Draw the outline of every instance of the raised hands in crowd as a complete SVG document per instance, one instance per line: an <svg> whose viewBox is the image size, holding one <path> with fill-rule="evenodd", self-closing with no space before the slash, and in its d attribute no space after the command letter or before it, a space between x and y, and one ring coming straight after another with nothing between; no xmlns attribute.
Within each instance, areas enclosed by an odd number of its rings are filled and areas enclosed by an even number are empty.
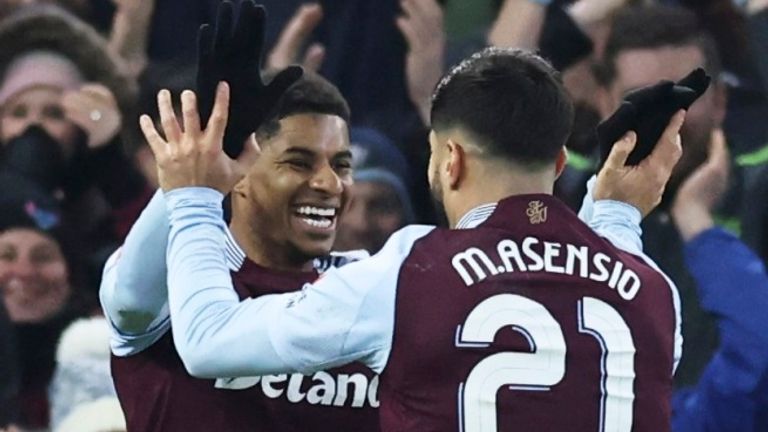
<svg viewBox="0 0 768 432"><path fill-rule="evenodd" d="M444 28L442 7L434 0L403 0L401 4L404 13L396 22L408 45L405 74L409 96L424 124L429 125L431 96L435 86L443 73L446 44L446 37Z"/></svg>
<svg viewBox="0 0 768 432"><path fill-rule="evenodd" d="M681 185L672 207L671 214L684 240L688 241L705 230L715 226L713 213L727 190L730 167L730 159L724 132L720 129L714 129L711 134L708 159L688 177Z"/></svg>
<svg viewBox="0 0 768 432"><path fill-rule="evenodd" d="M66 117L68 119L85 131L88 137L87 144L92 150L101 147L111 142L121 132L123 125L123 117L113 93L104 84L94 83L88 83L76 90L68 92L63 95L61 103Z"/></svg>
<svg viewBox="0 0 768 432"><path fill-rule="evenodd" d="M283 29L275 45L267 58L266 65L267 70L286 68L291 65L300 64L306 69L316 73L322 65L325 55L325 47L320 43L314 42L306 46L313 32L323 18L322 6L318 3L304 4L299 8Z"/></svg>
<svg viewBox="0 0 768 432"><path fill-rule="evenodd" d="M109 40L109 49L116 57L121 59L128 73L135 78L139 77L148 64L148 48L153 14L156 0L112 0L116 8Z"/></svg>

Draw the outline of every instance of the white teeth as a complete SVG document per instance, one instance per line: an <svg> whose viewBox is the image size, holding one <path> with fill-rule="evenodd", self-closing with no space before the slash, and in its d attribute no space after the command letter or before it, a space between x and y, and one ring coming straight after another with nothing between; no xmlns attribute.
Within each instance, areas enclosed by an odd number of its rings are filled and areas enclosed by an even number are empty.
<svg viewBox="0 0 768 432"><path fill-rule="evenodd" d="M326 217L335 217L336 213L336 208L323 208L308 206L303 206L298 209L297 212L304 215L314 215Z"/></svg>
<svg viewBox="0 0 768 432"><path fill-rule="evenodd" d="M327 219L321 220L312 219L308 218L302 218L302 221L307 224L311 226L322 228L328 228L332 225L332 221Z"/></svg>

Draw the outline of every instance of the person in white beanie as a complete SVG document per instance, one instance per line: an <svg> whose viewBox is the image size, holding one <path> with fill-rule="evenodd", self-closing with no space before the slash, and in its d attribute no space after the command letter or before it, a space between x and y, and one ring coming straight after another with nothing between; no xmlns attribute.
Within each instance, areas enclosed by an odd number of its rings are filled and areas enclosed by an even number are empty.
<svg viewBox="0 0 768 432"><path fill-rule="evenodd" d="M63 427L65 421L82 406L105 397L117 397L110 373L109 326L104 317L92 317L75 321L64 331L59 342L56 357L56 368L50 388L51 420L51 429L55 431Z"/></svg>
<svg viewBox="0 0 768 432"><path fill-rule="evenodd" d="M63 421L59 427L52 430L55 432L123 432L127 431L124 417L117 398L113 397L106 397L94 401L78 405L68 417Z"/></svg>

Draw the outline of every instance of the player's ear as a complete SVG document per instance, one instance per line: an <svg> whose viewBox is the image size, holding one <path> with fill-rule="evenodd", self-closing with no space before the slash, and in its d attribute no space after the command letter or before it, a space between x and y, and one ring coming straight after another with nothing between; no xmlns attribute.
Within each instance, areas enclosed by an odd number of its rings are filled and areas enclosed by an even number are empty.
<svg viewBox="0 0 768 432"><path fill-rule="evenodd" d="M235 185L231 193L233 197L237 196L242 198L247 197L248 193L248 183L246 180L247 176L238 181Z"/></svg>
<svg viewBox="0 0 768 432"><path fill-rule="evenodd" d="M568 156L568 152L565 146L562 146L556 158L555 165L555 170L556 178L559 178L562 173L565 169L567 165Z"/></svg>
<svg viewBox="0 0 768 432"><path fill-rule="evenodd" d="M461 181L465 174L466 166L466 154L464 149L461 144L460 144L450 139L447 142L447 149L448 155L446 163L446 173L448 181L448 186L453 190L458 189Z"/></svg>

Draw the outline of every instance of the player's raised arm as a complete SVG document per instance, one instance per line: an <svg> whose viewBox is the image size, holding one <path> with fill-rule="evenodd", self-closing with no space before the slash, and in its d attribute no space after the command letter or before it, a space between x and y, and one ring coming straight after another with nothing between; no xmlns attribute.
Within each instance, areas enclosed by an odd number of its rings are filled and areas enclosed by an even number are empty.
<svg viewBox="0 0 768 432"><path fill-rule="evenodd" d="M128 234L122 247L115 252L106 263L100 288L100 301L113 329L113 335L111 339L112 350L116 355L121 356L133 354L144 349L153 343L168 329L169 319L167 304L166 270L165 253L169 228L165 201L162 192L157 191Z"/></svg>
<svg viewBox="0 0 768 432"><path fill-rule="evenodd" d="M639 224L641 219L651 212L660 202L667 183L677 162L682 154L679 132L685 118L685 112L681 110L673 116L651 154L638 165L628 165L627 160L637 143L637 134L631 131L615 144L592 186L588 188L588 196L583 207L591 206L589 217L586 221L591 228L623 249L634 254L642 253ZM586 202L594 198L594 204Z"/></svg>
<svg viewBox="0 0 768 432"><path fill-rule="evenodd" d="M636 146L638 138L635 131L630 131L614 144L610 146L611 150L597 176L590 179L587 185L587 191L578 216L599 234L626 251L636 254L642 253L641 232L639 226L640 220L658 205L673 169L682 154L679 133L685 118L685 111L679 110L669 121L650 155L636 165L627 162ZM632 123L637 116L649 114L644 112L639 115L637 109L625 103L605 123L617 124ZM656 104L662 103L668 95L654 95Z"/></svg>
<svg viewBox="0 0 768 432"><path fill-rule="evenodd" d="M390 252L368 262L350 265L342 271L331 270L318 282L294 294L272 295L240 302L232 286L231 278L224 260L224 224L221 217L221 199L236 183L260 153L254 140L237 160L230 159L223 151L222 138L227 119L228 85L221 84L208 128L201 130L193 92L184 92L182 96L183 130L167 108L167 120L163 123L166 139L161 138L148 118L142 118L142 128L157 159L160 183L167 199L171 224L168 254L169 280L169 299L175 343L185 365L192 374L203 377L239 376L317 370L361 359L377 369L383 367L393 326L394 288L396 269L390 267L399 263L412 242L402 239L391 244ZM416 238L428 232L430 227L406 231L405 238ZM171 97L166 91L161 97Z"/></svg>
<svg viewBox="0 0 768 432"><path fill-rule="evenodd" d="M168 320L165 253L169 229L166 205L162 192L158 191L151 200L129 232L122 247L111 256L105 266L99 292L101 304L113 328L112 349L116 355L127 355L143 349L154 341L153 335L159 336L167 328Z"/></svg>

